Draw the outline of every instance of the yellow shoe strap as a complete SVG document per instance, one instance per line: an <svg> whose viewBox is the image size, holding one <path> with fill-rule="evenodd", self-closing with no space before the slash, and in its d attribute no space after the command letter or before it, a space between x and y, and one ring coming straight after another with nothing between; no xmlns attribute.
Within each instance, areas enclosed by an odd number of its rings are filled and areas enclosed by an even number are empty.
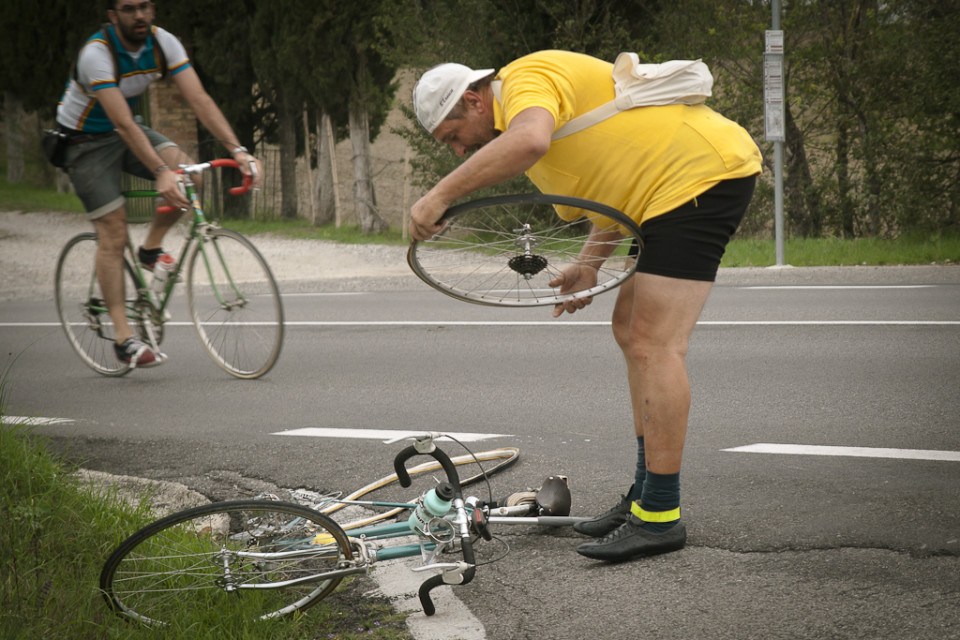
<svg viewBox="0 0 960 640"><path fill-rule="evenodd" d="M678 507L672 510L660 512L653 512L644 510L638 502L634 501L631 506L631 513L638 518L645 522L662 523L675 521L680 519L680 508Z"/></svg>

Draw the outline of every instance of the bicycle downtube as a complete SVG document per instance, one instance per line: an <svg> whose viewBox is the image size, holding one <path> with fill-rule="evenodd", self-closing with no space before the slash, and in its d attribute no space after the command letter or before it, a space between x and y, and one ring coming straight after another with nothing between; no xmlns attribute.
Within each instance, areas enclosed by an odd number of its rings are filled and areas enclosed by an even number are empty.
<svg viewBox="0 0 960 640"><path fill-rule="evenodd" d="M439 574L431 577L422 583L419 590L419 597L425 615L430 616L435 615L436 609L429 594L432 589L445 584L456 584L465 585L473 579L476 571L475 558L464 501L456 468L446 453L431 444L429 450L419 450L416 445L409 446L396 455L394 462L394 467L400 485L405 488L410 486L412 482L404 465L406 461L412 457L420 454L432 456L441 466L454 490L453 505L457 512L457 523L460 527L461 549L464 562L469 566L465 571ZM458 578L458 582L447 582L447 576Z"/></svg>

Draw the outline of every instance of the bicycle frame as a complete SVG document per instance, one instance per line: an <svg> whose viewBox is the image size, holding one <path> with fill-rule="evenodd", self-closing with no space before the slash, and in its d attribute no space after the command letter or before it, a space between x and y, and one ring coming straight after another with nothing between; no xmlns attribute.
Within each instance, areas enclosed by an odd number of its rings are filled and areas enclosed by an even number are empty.
<svg viewBox="0 0 960 640"><path fill-rule="evenodd" d="M215 225L207 221L198 197L195 184L191 177L193 173L202 171L208 166L221 166L225 165L215 160L209 163L182 166L178 171L184 175L183 186L185 195L191 203L190 211L193 217L189 224L186 241L176 262L176 267L170 274L161 294L154 303L153 298L154 293L151 289L135 255L132 240L128 239L126 248L139 293L146 293L160 315L164 313L171 297L174 286L181 276L193 245L198 243L208 274L211 272L210 259L206 251L206 245L201 240ZM125 197L159 197L158 191L150 190L134 190L123 193ZM245 191L250 182L249 177L245 177L244 185L230 191L239 193ZM167 214L173 212L173 207L164 206L157 209L158 213ZM216 289L215 294L220 303L226 305L224 296ZM230 283L235 293L242 298L242 294L230 278ZM132 315L128 313L128 318L137 319L139 315L134 309ZM223 263L218 247L218 259Z"/></svg>
<svg viewBox="0 0 960 640"><path fill-rule="evenodd" d="M225 563L223 581L228 590L245 590L281 589L296 584L317 583L339 577L372 571L376 562L421 556L423 564L411 570L417 572L439 570L440 574L427 579L421 586L419 595L425 615L434 615L435 608L429 593L434 588L443 584L467 584L474 576L476 565L472 545L475 536L491 539L484 531L487 525L503 525L568 526L588 518L561 516L528 516L537 510L535 503L510 507L490 507L474 497L464 498L460 491L457 471L447 454L433 445L434 434L428 434L395 456L394 466L401 486L411 486L410 478L404 466L405 461L416 454L430 455L439 462L454 489L455 497L447 514L432 519L427 533L413 529L404 514L395 522L367 526L346 531L357 558L342 563L338 569L290 580L252 584L231 584L229 563ZM225 555L238 560L280 561L284 559L308 557L329 558L338 556L330 534L322 534L316 537L303 539L292 550L270 553L251 551L223 551ZM318 508L329 503L358 504L414 511L425 497L421 496L415 503L405 503L327 499L313 507ZM464 560L453 562L438 562L437 558L443 552L459 545ZM417 542L391 546L384 543L391 539L417 537Z"/></svg>
<svg viewBox="0 0 960 640"><path fill-rule="evenodd" d="M182 277L188 257L196 243L203 258L204 266L213 281L210 257L207 253L207 244L202 239L217 226L208 221L203 212L196 186L191 176L209 167L226 166L236 166L236 162L215 160L208 163L181 166L177 172L183 174L183 192L191 204L189 212L193 214L185 241L176 262L176 267L169 274L162 290L158 293L152 289L134 251L133 242L128 236L126 251L130 267L137 289L137 298L127 305L127 318L135 321L143 319L143 314L137 307L145 300L151 308L151 324L148 332L154 349L159 348L151 325L162 326L168 317L167 306L173 296L173 290ZM157 198L160 194L152 190L135 190L124 192L124 196L130 198ZM245 302L242 292L234 283L229 269L224 269L234 293ZM244 176L243 186L229 190L238 194L246 191L250 183L250 177ZM214 285L214 294L222 306L229 307L220 291ZM170 206L157 207L157 213L170 215L175 209ZM223 265L223 257L218 246L216 259Z"/></svg>
<svg viewBox="0 0 960 640"><path fill-rule="evenodd" d="M187 307L201 343L217 365L235 377L250 379L264 375L277 361L283 341L283 311L279 289L266 261L249 239L208 221L199 200L192 175L213 167L240 167L233 159L222 159L204 163L180 166L176 172L183 174L182 186L184 195L190 202L190 219L184 219L186 237L170 276L161 286L155 286L147 269L141 267L131 238L127 236L120 269L127 281L124 314L131 325L136 325L142 339L157 353L164 336L163 328L168 319L173 289L178 281L186 281ZM135 367L115 366L114 352L100 342L112 340L108 309L99 291L99 280L91 247L96 247L96 233L75 235L64 247L58 260L55 291L58 313L70 343L87 365L103 375L123 375ZM156 198L159 194L151 189L125 192L131 198ZM229 189L232 194L246 193L252 183L252 176L244 176L243 185ZM91 277L81 283L71 282L70 277L85 273L92 261L94 268ZM161 214L173 212L173 207L166 206L156 209Z"/></svg>

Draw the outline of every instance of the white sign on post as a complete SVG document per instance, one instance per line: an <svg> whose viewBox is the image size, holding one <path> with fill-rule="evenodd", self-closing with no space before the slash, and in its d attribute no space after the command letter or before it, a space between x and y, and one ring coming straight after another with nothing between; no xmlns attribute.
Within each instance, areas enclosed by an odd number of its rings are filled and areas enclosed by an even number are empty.
<svg viewBox="0 0 960 640"><path fill-rule="evenodd" d="M785 140L784 123L785 118L784 103L783 42L783 30L767 30L765 34L764 73L764 129L766 141L782 142Z"/></svg>

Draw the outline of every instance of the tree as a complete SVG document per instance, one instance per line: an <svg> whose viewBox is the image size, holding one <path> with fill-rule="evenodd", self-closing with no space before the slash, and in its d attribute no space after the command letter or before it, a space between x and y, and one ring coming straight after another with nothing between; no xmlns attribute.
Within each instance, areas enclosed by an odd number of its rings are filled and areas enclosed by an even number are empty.
<svg viewBox="0 0 960 640"><path fill-rule="evenodd" d="M192 64L208 92L217 104L234 130L243 146L253 149L267 136L273 135L276 125L275 107L264 99L254 72L249 44L250 36L250 17L256 10L255 0L205 0L201 3L190 0L165 0L156 22L182 39L187 48ZM197 154L199 160L207 160L226 156L226 150L198 124L200 145ZM224 217L244 218L249 216L250 200L223 195L220 200ZM230 188L238 185L241 178L237 172L223 172L222 194Z"/></svg>
<svg viewBox="0 0 960 640"><path fill-rule="evenodd" d="M43 119L52 120L58 100L64 89L64 85L82 42L95 31L98 17L87 4L61 0L49 0L40 11L35 4L24 2L6 2L0 3L0 82L3 93L7 136L8 180L15 182L23 180L25 173L25 139L22 122L24 112L37 112Z"/></svg>
<svg viewBox="0 0 960 640"><path fill-rule="evenodd" d="M303 103L308 93L304 86L299 55L298 45L303 37L303 23L305 16L309 16L315 4L307 0L273 0L257 2L257 9L252 19L249 39L254 69L260 89L276 109L280 148L280 167L282 200L281 217L285 219L296 219L298 215L298 193L296 163L298 132Z"/></svg>
<svg viewBox="0 0 960 640"><path fill-rule="evenodd" d="M349 26L341 31L343 51L349 69L348 92L348 120L354 167L354 202L363 232L377 232L387 229L387 224L378 213L370 163L370 143L376 136L390 106L396 89L393 79L398 67L390 63L381 51L390 48L389 34L378 30L378 21L385 4L384 0L379 0L343 6L338 19L349 20Z"/></svg>

